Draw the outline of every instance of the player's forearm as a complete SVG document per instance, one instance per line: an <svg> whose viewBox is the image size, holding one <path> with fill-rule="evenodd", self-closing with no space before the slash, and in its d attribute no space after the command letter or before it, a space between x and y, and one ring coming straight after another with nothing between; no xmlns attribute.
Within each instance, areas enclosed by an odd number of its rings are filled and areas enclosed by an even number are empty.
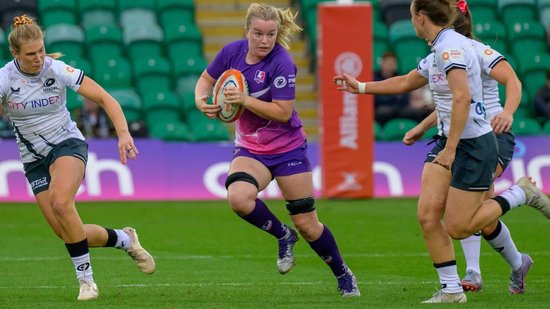
<svg viewBox="0 0 550 309"><path fill-rule="evenodd" d="M248 96L247 95L245 101L243 104L244 107L252 112L257 115L265 119L272 120L280 122L285 123L289 121L291 117L293 112L293 108L291 102L287 103L265 102L261 100Z"/></svg>

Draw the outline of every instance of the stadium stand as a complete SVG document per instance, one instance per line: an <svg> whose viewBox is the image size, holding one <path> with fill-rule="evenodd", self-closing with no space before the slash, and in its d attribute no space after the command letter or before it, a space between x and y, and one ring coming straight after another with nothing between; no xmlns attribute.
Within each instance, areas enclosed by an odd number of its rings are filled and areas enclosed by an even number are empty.
<svg viewBox="0 0 550 309"><path fill-rule="evenodd" d="M125 89L121 89L113 90L109 91L112 96L119 102L124 112L127 122L133 122L141 120L143 118L142 111L142 101L140 96L131 88L127 88Z"/></svg>
<svg viewBox="0 0 550 309"><path fill-rule="evenodd" d="M76 0L40 0L37 2L40 15L39 22L43 28L47 29L51 26L59 23L63 23L73 25L77 24L77 7Z"/></svg>
<svg viewBox="0 0 550 309"><path fill-rule="evenodd" d="M29 16L36 17L37 15L37 5L36 0L2 0L0 3L0 17L1 21L0 25L5 31L9 30L12 24L14 16L19 16L23 14L28 14Z"/></svg>
<svg viewBox="0 0 550 309"><path fill-rule="evenodd" d="M466 2L468 2L468 6L473 16L475 17L474 22L481 18L486 19L497 20L497 0L470 0Z"/></svg>
<svg viewBox="0 0 550 309"><path fill-rule="evenodd" d="M82 1L78 1L78 13L81 19L80 25L85 29L89 29L90 27L103 25L108 26L114 26L118 24L117 17L117 0L88 0L84 1L80 0Z"/></svg>
<svg viewBox="0 0 550 309"><path fill-rule="evenodd" d="M104 25L90 25L85 31L85 39L88 58L117 57L123 57L123 37L122 30L116 25L106 24Z"/></svg>
<svg viewBox="0 0 550 309"><path fill-rule="evenodd" d="M133 66L134 77L136 80L136 87L140 93L145 93L147 89L168 90L168 91L172 89L172 81L171 64L167 59L161 56L150 56L148 57L141 57L132 62Z"/></svg>
<svg viewBox="0 0 550 309"><path fill-rule="evenodd" d="M48 52L61 52L65 55L72 57L84 57L84 33L78 25L72 24L58 23L60 24L53 24L46 29L45 45Z"/></svg>
<svg viewBox="0 0 550 309"><path fill-rule="evenodd" d="M180 106L186 106L198 77L212 56L224 43L242 37L242 19L246 5L240 2L175 0L1 0L0 4L0 19L4 33L0 30L0 61L4 63L11 59L5 38L10 28L14 16L26 13L37 18L47 32L46 45L48 52L61 51L65 56L62 60L81 69L113 91L131 91L143 102L146 86L175 94ZM468 0L474 18L474 30L477 37L504 54L523 82L524 92L516 118L533 117L533 95L545 81L544 72L550 65L550 57L547 38L550 25L550 0ZM398 55L400 72L405 73L416 66L417 62L430 52L422 40L417 39L410 24L409 0L372 0L374 16L374 69L378 68L381 55L389 49ZM298 108L303 118L310 139L316 140L317 114L316 80L312 73L316 65L307 64L310 60L315 61L317 38L317 5L324 0L305 0L289 1L277 0L273 3L282 7L295 3L304 24L304 29L305 53L301 55L304 44L299 40L292 44L300 78L297 89ZM191 126L190 117L178 117L185 127L173 123L156 129L155 135L174 140L208 140L207 136L195 136L198 129ZM130 119L145 119L144 104L139 103L128 109ZM376 130L378 140L384 135L385 126ZM194 109L194 99L189 105L190 111ZM220 27L220 31L212 31L214 27ZM301 68L306 62L306 69Z"/></svg>
<svg viewBox="0 0 550 309"><path fill-rule="evenodd" d="M387 141L398 141L402 140L405 133L416 126L418 123L413 120L402 118L396 118L391 120L390 120L384 125L383 130L383 139Z"/></svg>
<svg viewBox="0 0 550 309"><path fill-rule="evenodd" d="M529 118L516 118L513 123L512 126L512 131L516 134L521 136L528 135L537 135L541 134L541 125L535 119Z"/></svg>
<svg viewBox="0 0 550 309"><path fill-rule="evenodd" d="M497 3L498 13L500 20L505 21L509 23L521 21L528 21L535 20L538 15L536 5L536 0L498 0Z"/></svg>

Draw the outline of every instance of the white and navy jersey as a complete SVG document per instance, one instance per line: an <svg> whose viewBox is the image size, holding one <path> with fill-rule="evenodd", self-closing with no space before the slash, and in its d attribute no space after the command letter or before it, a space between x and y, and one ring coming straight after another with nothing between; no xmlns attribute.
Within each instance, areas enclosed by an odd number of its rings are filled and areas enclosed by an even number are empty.
<svg viewBox="0 0 550 309"><path fill-rule="evenodd" d="M84 77L83 72L68 65L61 61L46 57L43 68L40 73L35 75L24 73L16 60L12 60L0 69L0 97L2 106L13 125L22 161L28 163L45 158L54 146L65 140L72 138L85 139L72 120L66 106L66 92L68 87L77 92Z"/></svg>
<svg viewBox="0 0 550 309"><path fill-rule="evenodd" d="M417 68L418 73L429 80L429 86L432 91L437 113L439 134L448 137L451 120L451 113L453 102L452 95L446 77L447 73L454 69L462 69L467 71L468 77L468 83L471 96L471 103L469 116L460 139L480 137L492 130L489 120L487 119L483 100L483 91L480 67L476 53L469 39L457 33L451 29L443 29L433 41L432 53L422 60Z"/></svg>
<svg viewBox="0 0 550 309"><path fill-rule="evenodd" d="M496 115L502 112L503 108L501 105L498 89L498 83L490 74L492 70L500 61L505 60L504 56L489 46L475 40L471 39L470 40L476 51L482 72L481 76L483 87L483 99L489 119L491 119Z"/></svg>

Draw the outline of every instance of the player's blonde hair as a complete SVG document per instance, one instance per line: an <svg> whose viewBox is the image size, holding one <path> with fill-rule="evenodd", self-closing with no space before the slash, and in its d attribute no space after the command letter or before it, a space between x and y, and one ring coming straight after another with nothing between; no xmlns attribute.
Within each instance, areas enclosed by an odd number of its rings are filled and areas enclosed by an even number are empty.
<svg viewBox="0 0 550 309"><path fill-rule="evenodd" d="M247 11L245 26L245 30L249 30L252 19L258 18L267 21L271 20L276 21L278 25L276 42L288 50L290 49L290 37L302 31L302 28L296 24L295 20L298 13L294 13L288 8L283 10L266 4L251 3Z"/></svg>
<svg viewBox="0 0 550 309"><path fill-rule="evenodd" d="M31 41L44 40L44 33L40 26L34 21L34 19L24 14L24 15L14 17L14 20L12 26L12 30L8 37L9 44L11 49L13 49L17 53L19 52L22 44ZM48 54L49 57L56 59L64 55L56 52L52 54Z"/></svg>

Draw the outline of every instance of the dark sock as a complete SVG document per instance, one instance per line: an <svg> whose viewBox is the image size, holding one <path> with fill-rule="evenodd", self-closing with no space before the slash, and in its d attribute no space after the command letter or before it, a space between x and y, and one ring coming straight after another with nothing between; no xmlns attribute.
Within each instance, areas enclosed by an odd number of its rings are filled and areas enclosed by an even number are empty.
<svg viewBox="0 0 550 309"><path fill-rule="evenodd" d="M112 229L108 228L105 228L108 234L108 239L104 247L115 247L116 244L118 239L117 233Z"/></svg>
<svg viewBox="0 0 550 309"><path fill-rule="evenodd" d="M254 210L249 214L241 217L246 221L255 226L273 235L278 239L282 238L286 236L287 230L284 224L271 212L263 201L257 198Z"/></svg>
<svg viewBox="0 0 550 309"><path fill-rule="evenodd" d="M89 251L87 239L74 243L65 243L65 245L71 257L76 257L84 255L89 253Z"/></svg>
<svg viewBox="0 0 550 309"><path fill-rule="evenodd" d="M309 243L310 246L321 258L331 269L334 275L338 277L344 274L346 270L345 264L341 256L336 242L334 237L328 227L324 225L324 229L321 235L318 239L314 241Z"/></svg>

